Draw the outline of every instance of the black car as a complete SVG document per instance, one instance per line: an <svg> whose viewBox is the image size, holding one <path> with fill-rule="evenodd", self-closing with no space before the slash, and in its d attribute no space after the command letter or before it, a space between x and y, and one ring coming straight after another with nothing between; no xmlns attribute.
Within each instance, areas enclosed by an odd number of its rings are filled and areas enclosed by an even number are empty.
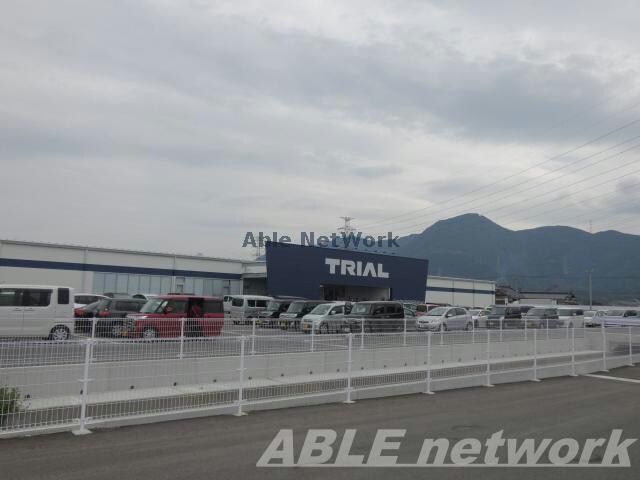
<svg viewBox="0 0 640 480"><path fill-rule="evenodd" d="M495 329L496 328L500 329L515 328L524 328L524 323L521 317L533 307L528 306L510 305L493 305L491 309L486 321L486 327Z"/></svg>
<svg viewBox="0 0 640 480"><path fill-rule="evenodd" d="M109 298L101 300L98 304L95 316L96 328L96 336L107 336L118 337L122 335L125 328L125 319L128 314L133 313L138 313L148 301L131 297L127 298Z"/></svg>
<svg viewBox="0 0 640 480"><path fill-rule="evenodd" d="M286 312L280 313L279 320L280 327L285 330L291 327L295 329L300 329L301 320L303 316L309 313L317 306L328 302L324 300L298 300L291 302Z"/></svg>
<svg viewBox="0 0 640 480"><path fill-rule="evenodd" d="M540 307L533 307L522 317L525 323L527 328L558 328L562 323L558 314L558 309L554 308Z"/></svg>
<svg viewBox="0 0 640 480"><path fill-rule="evenodd" d="M263 311L258 312L258 314L254 316L257 325L260 325L273 328L278 326L280 315L286 312L293 301L305 300L304 298L298 297L276 297L267 303L267 308Z"/></svg>
<svg viewBox="0 0 640 480"><path fill-rule="evenodd" d="M92 328L92 321L91 319L95 317L99 306L101 301L97 301L76 309L75 310L75 324L74 328L76 333L90 333Z"/></svg>
<svg viewBox="0 0 640 480"><path fill-rule="evenodd" d="M389 301L367 301L363 302L358 302L354 304L349 314L345 316L345 323L351 332L358 333L364 330L364 332L389 332L400 331L404 329L405 308L401 302Z"/></svg>

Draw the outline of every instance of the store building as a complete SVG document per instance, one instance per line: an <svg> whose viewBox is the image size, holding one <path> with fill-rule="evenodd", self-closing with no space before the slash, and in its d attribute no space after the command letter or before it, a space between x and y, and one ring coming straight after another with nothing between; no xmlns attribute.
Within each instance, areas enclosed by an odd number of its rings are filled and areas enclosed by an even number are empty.
<svg viewBox="0 0 640 480"><path fill-rule="evenodd" d="M207 295L221 295L245 293L304 296L310 298L333 298L425 300L434 303L444 303L472 307L486 306L495 303L495 283L491 281L428 276L428 262L425 260L345 250L292 245L268 252L266 261L251 261L195 255L186 255L7 240L0 240L0 284L52 284L69 286L82 293L154 293L180 292Z"/></svg>

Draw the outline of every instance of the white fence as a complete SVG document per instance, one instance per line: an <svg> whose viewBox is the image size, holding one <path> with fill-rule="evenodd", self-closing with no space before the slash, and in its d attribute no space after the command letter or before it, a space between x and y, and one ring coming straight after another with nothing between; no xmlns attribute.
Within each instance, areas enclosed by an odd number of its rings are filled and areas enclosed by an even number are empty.
<svg viewBox="0 0 640 480"><path fill-rule="evenodd" d="M81 434L93 426L146 422L170 418L227 413L241 414L249 410L281 406L340 401L350 402L363 398L413 392L433 393L438 390L580 374L634 363L640 354L640 329L629 327L595 329L573 328L518 330L489 330L420 332L403 329L394 333L359 333L303 334L268 330L259 333L254 325L232 327L226 324L217 336L187 336L184 322L176 336L105 338L98 336L94 327L88 335L57 342L35 339L11 339L0 342L0 436L71 429Z"/></svg>

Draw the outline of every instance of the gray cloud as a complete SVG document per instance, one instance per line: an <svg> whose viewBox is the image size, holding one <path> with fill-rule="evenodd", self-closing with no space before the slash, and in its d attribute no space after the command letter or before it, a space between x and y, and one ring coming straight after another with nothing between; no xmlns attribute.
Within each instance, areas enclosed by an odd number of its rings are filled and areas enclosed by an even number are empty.
<svg viewBox="0 0 640 480"><path fill-rule="evenodd" d="M456 197L560 153L638 116L640 96L633 88L640 60L633 46L640 40L633 5L603 12L600 4L544 3L529 4L458 2L448 5L424 2L326 2L322 6L258 2L85 2L68 0L54 3L12 1L4 7L0 25L0 160L5 186L0 192L2 203L25 214L5 221L0 236L187 251L227 255L240 254L236 239L243 231L259 229L330 230L339 224L338 215L352 214L365 224ZM55 229L50 219L64 205L72 205L77 219L118 212L128 232L127 238L101 222L88 228L73 219ZM547 190L580 214L584 193L575 202L559 181L528 195L535 199ZM593 152L586 148L493 188L506 188L523 179L533 181L547 169ZM607 139L598 149L639 133L637 126ZM609 214L627 211L625 207L598 201L596 207ZM429 223L454 210L429 214L404 224ZM616 159L576 175L576 180L615 164ZM507 199L486 209L509 204Z"/></svg>

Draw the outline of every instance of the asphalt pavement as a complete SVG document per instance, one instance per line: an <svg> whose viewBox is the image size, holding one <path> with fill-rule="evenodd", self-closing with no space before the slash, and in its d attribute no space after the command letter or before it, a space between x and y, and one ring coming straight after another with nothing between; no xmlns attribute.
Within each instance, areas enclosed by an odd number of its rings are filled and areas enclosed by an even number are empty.
<svg viewBox="0 0 640 480"><path fill-rule="evenodd" d="M340 439L346 429L358 429L351 453L367 455L370 451L377 429L407 429L398 454L400 463L414 463L425 438L447 438L453 443L462 438L475 438L483 441L502 429L504 438L527 439L554 439L573 438L581 443L588 438L609 438L612 429L623 429L623 438L640 438L640 383L624 382L606 378L581 377L571 378L564 377L548 380L442 392L432 396L414 395L359 401L352 405L336 404L257 412L242 417L218 416L96 431L91 435L76 437L69 433L0 440L0 477L4 479L62 479L66 480L117 479L242 479L255 478L302 479L321 478L344 479L433 478L455 479L516 478L520 480L546 478L579 479L637 479L640 473L640 446L638 441L629 448L631 467L610 469L582 467L572 468L345 468L256 467L256 463L280 429L293 429L296 460L308 429L334 429ZM640 367L614 370L614 375L638 379ZM596 449L591 458L596 464L602 457L603 452Z"/></svg>

